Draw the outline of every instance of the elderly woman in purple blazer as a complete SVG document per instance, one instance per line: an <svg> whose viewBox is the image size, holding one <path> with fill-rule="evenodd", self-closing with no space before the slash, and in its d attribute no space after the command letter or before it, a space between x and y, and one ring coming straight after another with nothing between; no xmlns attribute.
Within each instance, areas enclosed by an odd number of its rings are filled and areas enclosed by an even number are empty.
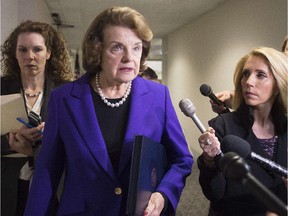
<svg viewBox="0 0 288 216"><path fill-rule="evenodd" d="M165 145L168 159L169 167L156 190L151 196L143 215L174 215L187 177L191 172L193 160L171 101L167 87L161 84L146 80L138 76L139 72L145 69L144 64L149 52L152 33L143 16L133 9L126 7L114 7L103 11L91 24L83 40L83 66L87 73L77 80L61 87L52 92L49 103L47 119L43 139L43 145L36 168L26 209L25 215L49 215L49 206L51 199L55 193L64 168L66 173L63 191L58 210L57 215L103 215L108 216L125 215L134 135L144 135Z"/></svg>

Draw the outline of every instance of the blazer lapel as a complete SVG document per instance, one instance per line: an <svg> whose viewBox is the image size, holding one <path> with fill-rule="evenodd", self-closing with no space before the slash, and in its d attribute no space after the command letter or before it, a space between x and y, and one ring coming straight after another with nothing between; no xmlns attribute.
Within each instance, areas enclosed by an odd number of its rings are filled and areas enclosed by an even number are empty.
<svg viewBox="0 0 288 216"><path fill-rule="evenodd" d="M97 120L91 95L88 75L84 75L78 80L74 84L71 94L73 98L67 102L67 108L71 114L74 123L78 130L80 135L84 141L84 143L91 153L97 163L102 167L106 174L116 181L117 177L115 173L107 152L105 143ZM153 96L148 90L142 79L137 77L133 82L131 94L131 99L130 110L127 127L121 153L119 165L118 175L120 175L130 162L133 148L134 138L135 135L142 135L144 131L145 114L150 111L149 107L153 100Z"/></svg>
<svg viewBox="0 0 288 216"><path fill-rule="evenodd" d="M111 178L115 181L116 177L112 164L110 160L107 152L105 143L98 123L90 90L89 79L89 75L85 75L75 82L72 90L71 94L73 98L67 102L67 108L70 112L75 125L78 130L80 135L84 141L84 143L91 153L95 160Z"/></svg>
<svg viewBox="0 0 288 216"><path fill-rule="evenodd" d="M135 135L142 135L144 131L146 125L142 124L147 120L144 119L146 115L145 114L151 110L149 108L154 96L148 91L147 87L141 78L137 77L133 82L132 86L130 110L126 132L121 154L118 175L122 174L121 173L130 162L133 148L134 139Z"/></svg>

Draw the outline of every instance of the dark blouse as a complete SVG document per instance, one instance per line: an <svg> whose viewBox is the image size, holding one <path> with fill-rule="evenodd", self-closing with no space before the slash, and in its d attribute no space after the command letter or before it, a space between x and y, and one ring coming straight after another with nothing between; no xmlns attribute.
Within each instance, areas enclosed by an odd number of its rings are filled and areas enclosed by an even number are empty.
<svg viewBox="0 0 288 216"><path fill-rule="evenodd" d="M115 171L117 171L120 158L121 151L122 145L124 138L127 124L129 109L130 100L131 96L129 95L126 101L121 106L112 108L106 105L102 100L100 96L96 93L91 86L91 92L94 105L95 109L96 116L104 139L109 156ZM121 98L117 99L106 99L110 102L113 103L117 102L121 100Z"/></svg>
<svg viewBox="0 0 288 216"><path fill-rule="evenodd" d="M277 136L273 136L275 137L264 139L260 139L258 138L260 144L264 152L265 152L268 159L275 161L275 157L277 149L276 146L277 140Z"/></svg>

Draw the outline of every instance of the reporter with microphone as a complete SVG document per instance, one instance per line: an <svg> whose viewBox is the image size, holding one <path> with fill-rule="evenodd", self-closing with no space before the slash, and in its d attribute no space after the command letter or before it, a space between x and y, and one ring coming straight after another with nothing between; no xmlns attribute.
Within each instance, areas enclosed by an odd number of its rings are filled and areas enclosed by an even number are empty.
<svg viewBox="0 0 288 216"><path fill-rule="evenodd" d="M197 139L204 153L197 160L200 171L199 181L203 192L206 198L210 200L210 211L209 215L250 216L266 215L270 210L255 198L252 192L246 187L238 182L225 177L217 167L217 161L214 160L221 155L221 143L223 138L227 135L235 135L245 140L250 144L252 152L274 162L287 169L287 70L288 72L287 58L283 53L279 52L274 49L265 47L262 47L254 49L242 58L241 58L236 67L234 75L235 92L233 102L233 107L235 111L218 115L217 117L209 121L210 128ZM287 206L287 187L282 176L267 169L261 166L252 160L247 160L252 174Z"/></svg>

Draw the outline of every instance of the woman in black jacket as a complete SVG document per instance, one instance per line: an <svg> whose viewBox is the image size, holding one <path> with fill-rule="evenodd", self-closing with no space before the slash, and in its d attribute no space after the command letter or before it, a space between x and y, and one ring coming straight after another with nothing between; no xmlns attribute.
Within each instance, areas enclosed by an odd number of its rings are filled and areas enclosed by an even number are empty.
<svg viewBox="0 0 288 216"><path fill-rule="evenodd" d="M288 72L287 58L284 54L271 48L262 47L254 49L240 60L236 67L234 76L235 94L233 104L234 112L222 114L209 122L211 128L205 133L200 136L198 140L203 151L202 155L198 158L198 166L200 170L200 175L199 180L204 194L211 202L209 215L223 215L228 216L239 215L243 216L254 215L265 215L269 209L260 202L258 200L251 191L239 182L225 177L217 168L215 164L215 158L221 151L221 141L227 135L235 135L240 137L250 143L252 151L284 167L287 167L287 70ZM283 179L280 175L267 170L256 163L246 160L251 168L251 172L259 181L276 195L287 205L287 179Z"/></svg>
<svg viewBox="0 0 288 216"><path fill-rule="evenodd" d="M4 77L1 77L1 95L5 95L21 93L23 97L28 116L33 111L35 117L42 122L36 128L30 128L23 126L1 136L1 215L6 216L23 215L29 188L29 184L33 174L34 166L34 160L37 156L41 142L42 136L39 132L44 129L44 123L46 115L46 108L50 93L53 88L61 84L69 81L73 78L68 47L62 35L51 26L45 23L29 21L25 21L18 26L13 31L8 37L1 48L2 56L1 62L3 67L3 73Z"/></svg>

